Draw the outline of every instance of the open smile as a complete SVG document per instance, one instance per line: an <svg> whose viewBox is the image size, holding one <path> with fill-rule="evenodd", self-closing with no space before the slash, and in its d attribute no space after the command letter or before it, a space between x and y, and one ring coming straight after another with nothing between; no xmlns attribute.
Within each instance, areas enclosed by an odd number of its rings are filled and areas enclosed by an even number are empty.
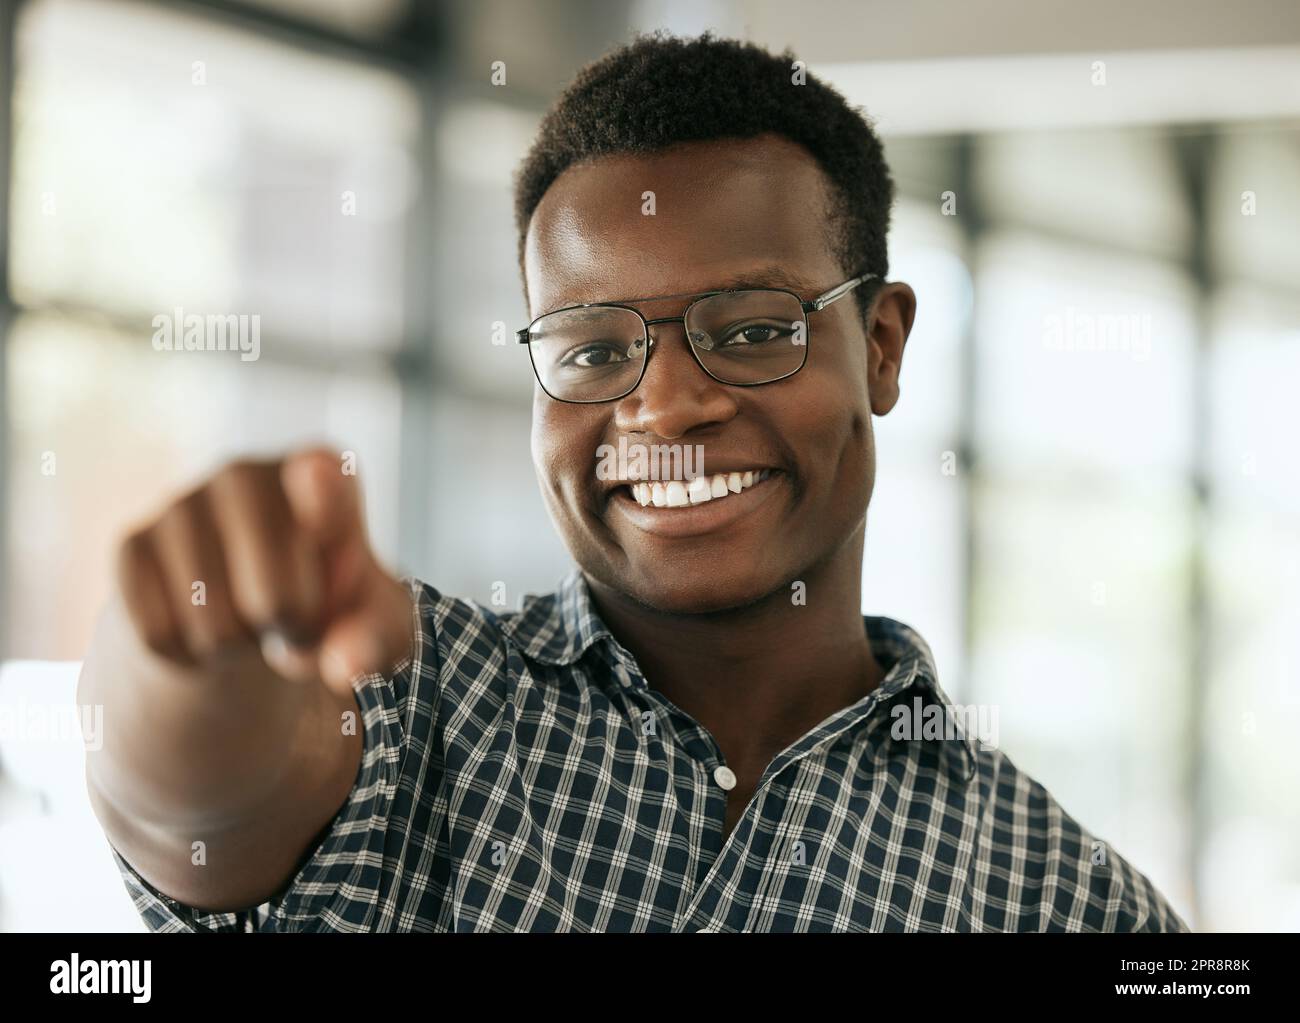
<svg viewBox="0 0 1300 1023"><path fill-rule="evenodd" d="M698 477L690 481L649 482L624 484L611 491L608 508L645 532L665 537L683 537L703 534L729 525L764 504L785 482L785 474L779 470L764 469Z"/></svg>

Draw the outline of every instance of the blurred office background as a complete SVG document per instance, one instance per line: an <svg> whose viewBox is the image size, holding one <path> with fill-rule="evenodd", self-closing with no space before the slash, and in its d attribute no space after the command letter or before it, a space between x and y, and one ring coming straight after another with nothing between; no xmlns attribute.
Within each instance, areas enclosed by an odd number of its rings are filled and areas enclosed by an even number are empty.
<svg viewBox="0 0 1300 1023"><path fill-rule="evenodd" d="M545 108L580 66L640 30L717 31L793 52L877 119L900 190L891 240L892 276L911 282L921 300L895 413L876 421L880 466L869 523L863 609L908 621L932 642L944 686L958 702L996 704L1001 746L1085 824L1151 876L1196 929L1300 930L1300 555L1300 7L1288 2L919 2L415 2L411 0L32 0L0 6L0 259L0 907L0 930L82 930L139 928L84 799L79 739L63 724L119 535L174 492L232 456L323 440L356 453L375 541L389 561L449 592L487 603L498 580L510 596L549 590L569 563L541 504L528 450L532 378L525 352L492 339L525 323L511 215L510 178ZM154 351L152 318L182 311L261 315L261 357Z"/></svg>

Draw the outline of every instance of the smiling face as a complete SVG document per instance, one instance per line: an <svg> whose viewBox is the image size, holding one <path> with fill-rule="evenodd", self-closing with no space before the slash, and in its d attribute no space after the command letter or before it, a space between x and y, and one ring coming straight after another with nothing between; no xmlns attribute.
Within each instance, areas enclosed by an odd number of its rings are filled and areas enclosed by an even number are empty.
<svg viewBox="0 0 1300 1023"><path fill-rule="evenodd" d="M802 369L786 379L750 388L719 383L703 371L688 349L681 322L652 325L654 344L640 386L622 399L596 404L559 403L535 386L532 437L533 461L549 512L575 560L591 579L646 606L674 613L701 613L747 605L805 578L856 540L859 544L875 476L871 412L886 413L897 398L897 357L867 336L853 295L809 315L808 358ZM532 316L575 304L710 291L740 283L788 288L808 301L856 273L835 258L828 240L829 185L811 155L793 142L771 135L744 140L693 142L651 154L609 156L568 168L547 191L529 223L524 256ZM703 451L703 474L754 470L756 483L745 489L743 474L723 496L689 507L643 507L630 488L597 472L603 444L617 450L621 440L629 446L669 445ZM682 314L691 299L680 297L636 303L646 319ZM889 308L898 308L902 340L911 324L910 289L890 284ZM643 192L654 192L655 214L643 214Z"/></svg>

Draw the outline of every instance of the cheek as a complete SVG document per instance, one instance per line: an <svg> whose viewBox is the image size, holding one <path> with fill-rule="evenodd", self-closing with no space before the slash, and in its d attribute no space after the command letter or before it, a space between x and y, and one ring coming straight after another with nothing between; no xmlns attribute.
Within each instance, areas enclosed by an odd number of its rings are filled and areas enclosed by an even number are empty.
<svg viewBox="0 0 1300 1023"><path fill-rule="evenodd" d="M543 395L540 401L535 398L530 443L533 464L539 487L549 514L555 524L560 527L567 515L561 495L564 476L561 463L563 449L559 439L561 432L552 410L553 403Z"/></svg>
<svg viewBox="0 0 1300 1023"><path fill-rule="evenodd" d="M846 443L846 457L851 458L856 468L857 473L870 480L874 475L874 431L869 404L865 401L855 402L846 411L847 430Z"/></svg>
<svg viewBox="0 0 1300 1023"><path fill-rule="evenodd" d="M873 490L875 471L874 434L870 409L852 394L844 394L836 404L827 404L824 390L819 414L804 436L804 464L811 477L809 481L810 497L832 505L831 515L861 515Z"/></svg>
<svg viewBox="0 0 1300 1023"><path fill-rule="evenodd" d="M866 361L867 340L846 322L840 329L819 337L818 361L815 367L811 361L804 370L806 390L801 396L801 407L816 410L809 428L820 464L834 469L838 482L846 486L852 481L865 477L869 480L874 473L874 443Z"/></svg>
<svg viewBox="0 0 1300 1023"><path fill-rule="evenodd" d="M584 497L586 485L594 475L595 457L602 426L580 406L567 406L535 393L530 441L532 460L539 484L554 517L567 518L576 513L575 504Z"/></svg>
<svg viewBox="0 0 1300 1023"><path fill-rule="evenodd" d="M870 456L874 446L871 410L865 382L851 365L841 362L816 374L803 370L807 375L806 388L792 398L785 411L785 422L797 424L806 447L816 452L816 464L846 468L843 461Z"/></svg>
<svg viewBox="0 0 1300 1023"><path fill-rule="evenodd" d="M554 437L554 430L548 426L548 414L547 399L535 388L531 424L530 447L533 464L540 481L544 484L551 476L549 461L553 454L547 443L547 437Z"/></svg>
<svg viewBox="0 0 1300 1023"><path fill-rule="evenodd" d="M869 500L874 487L875 469L874 434L870 411L862 410L854 421L855 450L859 453L859 463L863 477L864 497Z"/></svg>

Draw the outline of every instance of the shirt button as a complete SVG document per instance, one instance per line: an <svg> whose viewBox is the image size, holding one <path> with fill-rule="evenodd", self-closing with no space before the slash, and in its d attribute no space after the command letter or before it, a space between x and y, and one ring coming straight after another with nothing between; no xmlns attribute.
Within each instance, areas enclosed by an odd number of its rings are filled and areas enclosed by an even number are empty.
<svg viewBox="0 0 1300 1023"><path fill-rule="evenodd" d="M714 780L724 791L730 791L736 787L737 779L733 771L725 765L716 767L713 773Z"/></svg>

